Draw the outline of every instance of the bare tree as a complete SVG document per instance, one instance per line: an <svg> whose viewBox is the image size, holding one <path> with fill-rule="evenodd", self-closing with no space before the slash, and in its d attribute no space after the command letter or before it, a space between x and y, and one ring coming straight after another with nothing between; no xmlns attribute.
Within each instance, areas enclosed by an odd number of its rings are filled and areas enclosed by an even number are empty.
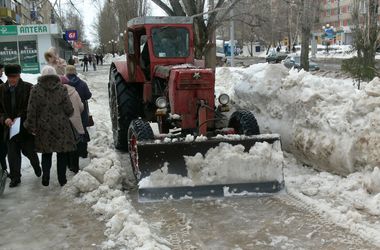
<svg viewBox="0 0 380 250"><path fill-rule="evenodd" d="M63 20L65 28L68 29L70 29L77 30L78 34L78 40L83 41L85 37L84 36L84 24L83 20L81 16L75 12L72 12L68 11L65 16Z"/></svg>
<svg viewBox="0 0 380 250"><path fill-rule="evenodd" d="M170 16L194 16L195 40L195 57L199 59L206 55L210 54L209 51L215 49L215 44L213 44L213 34L217 27L221 25L222 21L226 19L231 8L236 7L234 6L242 0L217 0L213 9L209 9L207 15L207 19L205 19L203 14L207 8L205 0L169 0L168 2L161 0L151 0L166 12ZM210 58L206 56L206 66L212 67Z"/></svg>
<svg viewBox="0 0 380 250"><path fill-rule="evenodd" d="M360 0L353 0L352 16L354 27L353 31L354 41L354 46L357 50L357 54L359 58L365 58L364 62L365 62L367 66L371 68L375 68L375 59L376 49L378 45L379 28L377 24L378 12L377 14L378 6L378 1L374 0L358 1ZM361 16L360 13L364 13Z"/></svg>
<svg viewBox="0 0 380 250"><path fill-rule="evenodd" d="M307 71L309 70L309 48L311 33L311 29L317 17L320 4L320 0L317 1L313 0L301 0L302 13L301 16L301 68L302 68Z"/></svg>
<svg viewBox="0 0 380 250"><path fill-rule="evenodd" d="M105 45L109 49L116 45L116 50L121 51L124 49L124 42L127 25L127 22L131 19L135 17L141 16L145 16L149 10L147 4L147 0L136 1L134 0L114 0L105 2L102 7L99 3L100 9L98 16L98 22L94 25L101 48L103 50ZM113 40L118 43L113 45L108 42Z"/></svg>
<svg viewBox="0 0 380 250"><path fill-rule="evenodd" d="M360 82L363 80L372 80L377 74L375 67L375 59L376 49L379 45L378 39L379 37L379 28L377 24L378 12L377 14L378 6L378 1L374 0L352 0L352 11L353 29L352 27L353 35L353 45L357 52L357 56L343 61L342 66L342 70L351 74L353 78L357 81L358 88L360 89Z"/></svg>

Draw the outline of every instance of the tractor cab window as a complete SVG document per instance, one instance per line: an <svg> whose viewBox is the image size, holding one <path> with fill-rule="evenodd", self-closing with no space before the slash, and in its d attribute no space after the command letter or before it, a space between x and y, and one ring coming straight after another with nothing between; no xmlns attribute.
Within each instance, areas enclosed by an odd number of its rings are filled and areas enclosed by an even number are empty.
<svg viewBox="0 0 380 250"><path fill-rule="evenodd" d="M152 29L152 34L154 55L159 58L176 57L189 57L189 33L187 29L183 28L170 27L164 26L166 27L156 28Z"/></svg>

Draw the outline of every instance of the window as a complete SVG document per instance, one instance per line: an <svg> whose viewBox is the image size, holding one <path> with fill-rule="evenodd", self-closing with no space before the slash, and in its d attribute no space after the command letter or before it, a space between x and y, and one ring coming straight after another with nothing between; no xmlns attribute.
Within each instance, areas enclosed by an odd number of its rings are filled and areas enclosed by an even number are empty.
<svg viewBox="0 0 380 250"><path fill-rule="evenodd" d="M188 30L184 28L180 28L164 26L159 28L153 28L152 30L153 48L155 56L160 58L171 57L188 57L190 52L189 45L189 34Z"/></svg>
<svg viewBox="0 0 380 250"><path fill-rule="evenodd" d="M134 39L133 32L130 32L129 30L128 35L128 54L132 54L136 53L134 51Z"/></svg>

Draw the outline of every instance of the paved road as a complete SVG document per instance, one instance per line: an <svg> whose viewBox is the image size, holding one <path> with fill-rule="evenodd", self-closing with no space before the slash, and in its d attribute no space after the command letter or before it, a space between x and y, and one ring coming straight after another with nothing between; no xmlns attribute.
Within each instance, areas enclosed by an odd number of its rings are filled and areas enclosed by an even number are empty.
<svg viewBox="0 0 380 250"><path fill-rule="evenodd" d="M350 233L348 231L326 221L313 212L309 210L300 202L287 195L285 191L272 196L216 199L149 202L139 203L136 187L132 186L128 193L136 209L152 227L153 231L173 244L173 249L306 249L372 249L377 248L357 236ZM130 181L133 180L128 154L119 152L120 161L127 168Z"/></svg>

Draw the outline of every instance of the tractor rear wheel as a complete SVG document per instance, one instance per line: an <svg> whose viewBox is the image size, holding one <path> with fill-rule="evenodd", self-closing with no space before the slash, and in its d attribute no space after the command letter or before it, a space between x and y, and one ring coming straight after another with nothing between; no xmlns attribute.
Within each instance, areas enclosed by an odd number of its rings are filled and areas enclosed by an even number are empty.
<svg viewBox="0 0 380 250"><path fill-rule="evenodd" d="M121 74L119 73L114 65L111 66L109 85L109 102L112 125L113 136L115 148L121 150L128 150L128 128L132 120L137 118L143 116L142 93L142 84L128 83L124 80Z"/></svg>
<svg viewBox="0 0 380 250"><path fill-rule="evenodd" d="M134 175L137 180L141 179L140 178L140 171L138 165L138 155L137 142L143 140L153 140L154 136L153 131L148 122L146 122L141 119L137 119L132 121L129 127L128 134L128 140L129 144L128 146L130 157L132 169Z"/></svg>
<svg viewBox="0 0 380 250"><path fill-rule="evenodd" d="M240 111L235 111L231 116L230 118L228 127L233 128L234 128L237 134L252 135L256 135L260 134L260 130L257 121L255 117L250 111L244 110L238 110Z"/></svg>

